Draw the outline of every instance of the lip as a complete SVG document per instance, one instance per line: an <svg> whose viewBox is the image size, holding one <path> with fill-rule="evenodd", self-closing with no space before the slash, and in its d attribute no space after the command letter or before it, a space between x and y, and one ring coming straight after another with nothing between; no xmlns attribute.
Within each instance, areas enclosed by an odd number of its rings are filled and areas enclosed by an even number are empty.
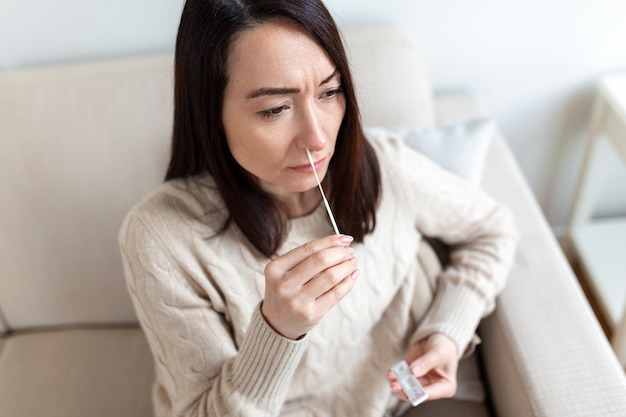
<svg viewBox="0 0 626 417"><path fill-rule="evenodd" d="M311 164L307 162L307 163L302 165L290 167L290 169L291 169L297 172L304 173L312 173L313 171ZM326 159L327 158L323 158L317 161L314 161L315 170L318 171L323 166Z"/></svg>

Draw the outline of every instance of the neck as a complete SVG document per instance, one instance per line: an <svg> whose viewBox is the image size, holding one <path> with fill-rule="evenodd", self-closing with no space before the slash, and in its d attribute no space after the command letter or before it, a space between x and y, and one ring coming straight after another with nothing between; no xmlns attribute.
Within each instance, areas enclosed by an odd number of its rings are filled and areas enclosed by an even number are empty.
<svg viewBox="0 0 626 417"><path fill-rule="evenodd" d="M290 219L307 215L314 211L319 205L321 201L321 196L316 187L312 189L304 192L296 193L291 193L288 195L279 195L275 196L278 200L285 208L287 211L287 215Z"/></svg>

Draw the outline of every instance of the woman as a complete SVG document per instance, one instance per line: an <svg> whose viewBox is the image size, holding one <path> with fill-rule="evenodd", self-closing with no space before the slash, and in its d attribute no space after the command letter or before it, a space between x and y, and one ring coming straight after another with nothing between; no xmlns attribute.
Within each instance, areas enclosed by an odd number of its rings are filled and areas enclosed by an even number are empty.
<svg viewBox="0 0 626 417"><path fill-rule="evenodd" d="M516 241L509 213L489 198L403 146L401 140L381 133L364 137L344 49L334 22L320 0L187 0L177 36L175 75L175 113L172 155L165 184L130 212L119 235L128 285L138 315L154 355L156 375L153 397L157 416L380 416L406 409L406 398L388 368L405 358L432 400L454 395L458 360L470 348L478 321L493 308L495 296L502 287ZM421 235L437 236L454 247L450 264L432 283L418 263ZM305 150L309 150L342 234L334 235Z"/></svg>

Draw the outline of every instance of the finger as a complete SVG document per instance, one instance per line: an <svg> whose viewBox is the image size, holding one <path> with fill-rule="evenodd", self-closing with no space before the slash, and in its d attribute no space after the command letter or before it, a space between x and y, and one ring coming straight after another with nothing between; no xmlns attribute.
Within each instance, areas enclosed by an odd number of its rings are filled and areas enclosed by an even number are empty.
<svg viewBox="0 0 626 417"><path fill-rule="evenodd" d="M352 236L342 235L334 235L312 241L293 249L285 254L278 257L265 266L265 276L283 276L285 272L290 271L312 255L328 248L335 247L345 247L350 244L353 240Z"/></svg>
<svg viewBox="0 0 626 417"><path fill-rule="evenodd" d="M432 369L434 370L433 371L439 378L450 381L453 381L453 378L445 371L441 368L437 367Z"/></svg>
<svg viewBox="0 0 626 417"><path fill-rule="evenodd" d="M441 356L437 350L430 349L423 355L414 360L410 365L411 370L418 378L423 376L430 372L434 368L443 365L443 360Z"/></svg>
<svg viewBox="0 0 626 417"><path fill-rule="evenodd" d="M357 268L357 259L348 252L347 255L343 253L342 258L338 264L326 269L318 274L304 285L303 291L313 298L317 298L329 291L347 277L349 277ZM353 256L347 260L347 256Z"/></svg>
<svg viewBox="0 0 626 417"><path fill-rule="evenodd" d="M328 311L351 291L355 284L360 271L357 268L351 275L345 278L338 284L316 299L316 307L323 311Z"/></svg>
<svg viewBox="0 0 626 417"><path fill-rule="evenodd" d="M403 400L408 401L408 397L406 395L399 382L395 381L390 384L390 389L394 392L397 397Z"/></svg>
<svg viewBox="0 0 626 417"><path fill-rule="evenodd" d="M445 398L449 398L453 396L456 392L456 382L452 380L448 379L438 379L437 381L432 383L423 385L424 389L429 396L429 399L433 400L438 399Z"/></svg>
<svg viewBox="0 0 626 417"><path fill-rule="evenodd" d="M319 275L331 282L335 285L346 276L346 274L338 276L339 271L331 269L337 267L353 258L355 252L354 248L342 246L339 247L335 246L317 252L305 259L299 264L285 274L290 277L294 276L299 278L298 280L300 285L307 284ZM315 297L316 297L325 291L320 291Z"/></svg>

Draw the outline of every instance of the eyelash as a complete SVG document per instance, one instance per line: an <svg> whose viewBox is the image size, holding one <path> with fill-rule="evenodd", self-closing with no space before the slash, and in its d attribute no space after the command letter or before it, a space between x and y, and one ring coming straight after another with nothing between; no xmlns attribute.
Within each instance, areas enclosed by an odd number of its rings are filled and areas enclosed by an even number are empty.
<svg viewBox="0 0 626 417"><path fill-rule="evenodd" d="M277 107L266 110L261 111L260 114L262 118L267 119L275 118L281 116L286 109L287 111L290 107L287 105L282 105ZM340 87L330 90L324 92L321 98L328 101L336 99L338 95L343 94L343 89Z"/></svg>
<svg viewBox="0 0 626 417"><path fill-rule="evenodd" d="M337 96L343 93L343 89L340 87L338 87L331 90L326 91L322 96L323 98L327 100L331 100L337 98Z"/></svg>
<svg viewBox="0 0 626 417"><path fill-rule="evenodd" d="M280 105L282 106L277 107L267 110L261 111L260 114L263 118L267 119L279 117L285 110L289 109L289 106L285 105Z"/></svg>

